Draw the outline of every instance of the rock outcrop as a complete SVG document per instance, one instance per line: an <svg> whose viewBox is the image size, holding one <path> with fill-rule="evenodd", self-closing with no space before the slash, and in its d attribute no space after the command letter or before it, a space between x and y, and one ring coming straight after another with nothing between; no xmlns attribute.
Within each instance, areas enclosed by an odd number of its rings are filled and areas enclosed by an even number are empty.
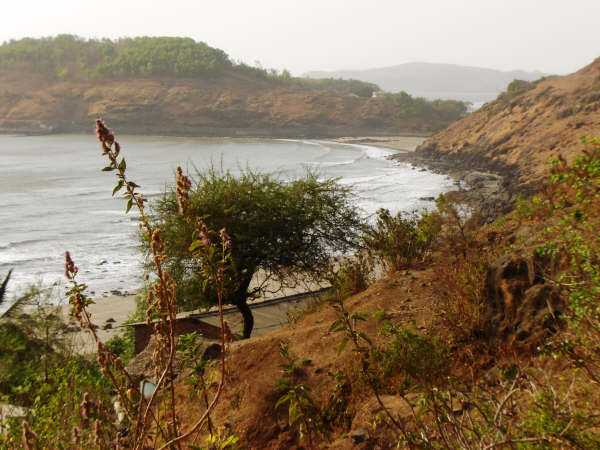
<svg viewBox="0 0 600 450"><path fill-rule="evenodd" d="M546 280L546 275L550 267L550 263L537 256L526 258L509 256L500 259L488 269L485 285L485 292L487 303L487 310L486 329L488 336L502 340L516 347L533 349L560 328L561 313L564 309L564 302L557 288Z"/></svg>

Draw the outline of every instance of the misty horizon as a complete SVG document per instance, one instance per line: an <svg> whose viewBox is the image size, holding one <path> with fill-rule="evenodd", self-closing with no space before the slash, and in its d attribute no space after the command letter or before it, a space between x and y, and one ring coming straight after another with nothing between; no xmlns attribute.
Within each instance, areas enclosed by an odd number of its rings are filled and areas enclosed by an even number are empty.
<svg viewBox="0 0 600 450"><path fill-rule="evenodd" d="M421 62L486 68L504 71L520 70L556 74L570 73L590 63L600 55L600 32L593 19L600 16L600 3L578 0L568 3L549 1L542 6L534 0L485 3L463 0L451 2L428 0L415 5L404 5L385 0L375 6L356 1L331 0L327 2L275 2L270 0L248 3L233 1L209 5L183 0L174 0L168 4L150 5L140 0L94 2L61 0L41 5L29 0L4 7L0 25L0 42L21 38L73 34L87 38L147 36L178 36L189 37L225 51L234 59L253 65L259 62L262 67L289 70L294 76L313 71L363 70L393 66L413 62Z"/></svg>

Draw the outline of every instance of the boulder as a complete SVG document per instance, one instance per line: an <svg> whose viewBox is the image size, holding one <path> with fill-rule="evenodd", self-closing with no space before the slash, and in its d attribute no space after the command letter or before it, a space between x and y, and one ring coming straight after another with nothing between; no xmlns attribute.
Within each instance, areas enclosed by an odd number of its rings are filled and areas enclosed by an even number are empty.
<svg viewBox="0 0 600 450"><path fill-rule="evenodd" d="M497 338L520 347L536 347L559 328L561 314L564 308L564 302L557 287L551 284L546 280L545 275L550 268L550 262L537 256L527 258L516 256L509 256L500 259L489 268L486 276L485 291L487 306L485 325L488 337Z"/></svg>

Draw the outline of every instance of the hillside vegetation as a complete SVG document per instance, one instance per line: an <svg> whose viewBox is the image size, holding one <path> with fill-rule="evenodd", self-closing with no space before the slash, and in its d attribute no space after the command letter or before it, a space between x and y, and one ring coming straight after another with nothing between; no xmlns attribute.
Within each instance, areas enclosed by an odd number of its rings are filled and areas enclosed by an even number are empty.
<svg viewBox="0 0 600 450"><path fill-rule="evenodd" d="M466 169L492 169L517 177L518 184L513 177L510 183L514 189L523 188L524 184L535 185L547 170L547 163L550 157L562 154L568 161L572 161L586 148L581 141L581 136L597 134L600 127L600 58L591 64L575 73L567 76L546 78L535 82L517 81L510 84L506 92L474 113L451 125L428 140L417 150L419 154L441 160L455 167Z"/></svg>
<svg viewBox="0 0 600 450"><path fill-rule="evenodd" d="M123 132L197 135L320 136L356 135L368 133L427 133L442 128L465 114L466 104L455 101L428 101L407 96L397 99L388 97L372 98L372 93L380 90L376 85L356 80L316 80L292 77L287 71L268 70L233 61L225 52L189 38L159 37L89 40L67 35L51 38L18 40L0 44L0 131L37 133L52 132L79 132L87 130L87 123L99 116L110 116Z"/></svg>

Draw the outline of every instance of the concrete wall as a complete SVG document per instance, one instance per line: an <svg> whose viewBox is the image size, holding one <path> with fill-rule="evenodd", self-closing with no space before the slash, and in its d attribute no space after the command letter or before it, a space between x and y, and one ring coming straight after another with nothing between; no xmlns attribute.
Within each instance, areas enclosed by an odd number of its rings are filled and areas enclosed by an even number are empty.
<svg viewBox="0 0 600 450"><path fill-rule="evenodd" d="M174 330L176 336L188 333L195 332L208 339L213 340L218 340L220 337L220 328L193 317L189 317L187 318L180 318L176 319ZM134 351L137 356L147 345L154 329L146 323L132 325L134 328Z"/></svg>

